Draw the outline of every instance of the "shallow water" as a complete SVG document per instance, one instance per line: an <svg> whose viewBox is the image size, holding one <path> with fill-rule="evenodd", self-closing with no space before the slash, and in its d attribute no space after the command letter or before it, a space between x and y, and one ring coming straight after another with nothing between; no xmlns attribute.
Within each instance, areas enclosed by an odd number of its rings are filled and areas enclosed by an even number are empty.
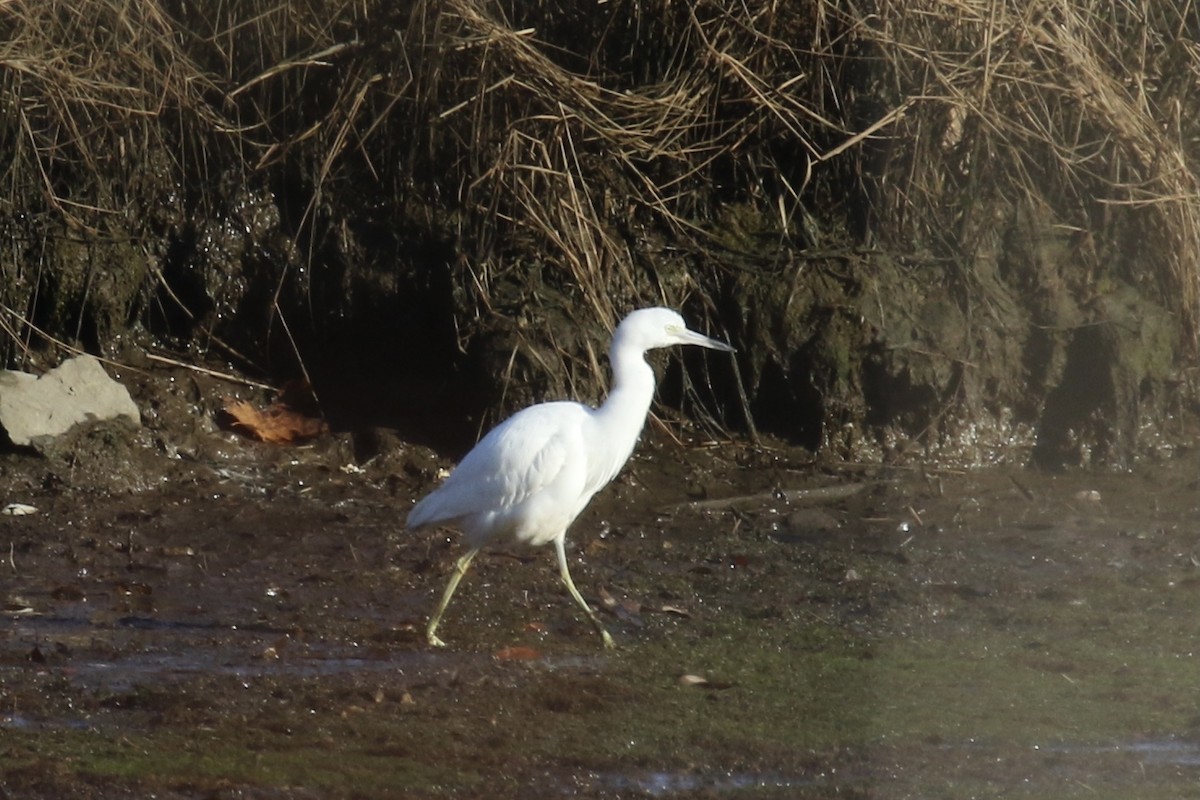
<svg viewBox="0 0 1200 800"><path fill-rule="evenodd" d="M447 650L429 650L420 632L459 549L453 535L408 535L395 526L418 487L368 473L352 478L302 466L243 486L213 471L140 494L27 493L40 514L6 521L2 588L6 623L0 635L0 788L12 796L245 796L898 797L1180 797L1194 795L1200 773L1200 698L1194 691L1200 648L1200 530L1194 461L1187 457L1120 475L798 466L788 455L726 451L659 452L645 447L633 466L576 525L571 538L572 572L584 595L600 606L619 649L607 653L558 584L551 552L502 551L479 558L443 622Z"/></svg>

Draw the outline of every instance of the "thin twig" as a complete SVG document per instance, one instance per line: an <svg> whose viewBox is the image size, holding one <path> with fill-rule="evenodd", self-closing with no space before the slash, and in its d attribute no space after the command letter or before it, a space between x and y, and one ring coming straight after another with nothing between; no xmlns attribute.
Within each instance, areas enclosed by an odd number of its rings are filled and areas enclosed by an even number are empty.
<svg viewBox="0 0 1200 800"><path fill-rule="evenodd" d="M664 512L741 510L766 506L773 503L788 506L820 504L839 501L856 495L869 488L884 485L886 481L851 483L805 489L782 489L748 495L688 502L665 507Z"/></svg>
<svg viewBox="0 0 1200 800"><path fill-rule="evenodd" d="M228 382L235 383L254 388L275 391L276 387L239 376L214 370L152 353L144 354L148 360L184 369Z"/></svg>

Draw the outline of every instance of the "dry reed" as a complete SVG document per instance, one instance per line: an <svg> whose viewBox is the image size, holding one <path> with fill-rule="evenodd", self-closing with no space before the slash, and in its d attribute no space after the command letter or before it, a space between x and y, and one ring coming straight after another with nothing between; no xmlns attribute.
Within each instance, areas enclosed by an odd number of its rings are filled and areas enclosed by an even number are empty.
<svg viewBox="0 0 1200 800"><path fill-rule="evenodd" d="M0 227L10 236L0 301L32 321L55 322L42 306L98 303L94 276L116 267L116 256L75 283L55 274L53 239L135 243L144 265L117 295L126 317L177 304L206 338L215 332L161 265L183 228L208 214L243 222L230 184L259 187L281 209L273 223L296 248L267 267L251 262L244 285L267 284L264 315L309 314L311 325L352 305L353 286L388 286L399 295L430 282L391 276L448 268L457 330L466 342L504 323L516 331L503 346L508 375L524 362L568 382L548 389L588 394L596 358L584 337L542 333L538 324L554 316L609 326L634 303L663 302L708 314L729 306L730 276L763 282L796 280L791 258L818 260L823 249L870 243L967 269L1019 206L1046 209L1053 223L1079 234L1081 269L1065 278L1082 298L1106 275L1149 287L1178 314L1186 338L1196 337L1200 235L1196 159L1200 13L1192 2L966 0L869 3L694 2L504 3L493 0L310 0L300 4L266 0L193 8L104 0L51 0L0 4L0 139L10 200L0 204ZM427 264L407 251L433 241L454 254L447 262ZM236 280L232 290L205 288L226 311L238 306ZM8 324L13 340L31 335Z"/></svg>

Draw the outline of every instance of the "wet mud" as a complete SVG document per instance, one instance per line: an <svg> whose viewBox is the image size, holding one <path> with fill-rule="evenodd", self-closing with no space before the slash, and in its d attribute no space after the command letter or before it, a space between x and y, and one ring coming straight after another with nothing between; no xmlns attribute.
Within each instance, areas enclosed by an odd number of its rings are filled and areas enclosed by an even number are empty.
<svg viewBox="0 0 1200 800"><path fill-rule="evenodd" d="M210 430L205 447L159 447L160 475L119 487L48 459L11 453L0 463L4 502L28 503L38 513L0 517L0 797L882 797L1182 797L1194 792L1200 773L1200 698L1196 692L1200 556L1195 455L1184 453L1131 473L1053 475L1015 468L964 470L814 464L801 452L724 443L680 447L653 426L630 467L577 522L569 538L572 572L618 643L608 652L559 584L551 550L496 549L477 559L439 630L449 647L435 651L424 643L423 626L461 549L453 533L410 535L400 527L406 510L447 463L393 441L368 460L356 460L352 441L337 439L307 448L271 448Z"/></svg>

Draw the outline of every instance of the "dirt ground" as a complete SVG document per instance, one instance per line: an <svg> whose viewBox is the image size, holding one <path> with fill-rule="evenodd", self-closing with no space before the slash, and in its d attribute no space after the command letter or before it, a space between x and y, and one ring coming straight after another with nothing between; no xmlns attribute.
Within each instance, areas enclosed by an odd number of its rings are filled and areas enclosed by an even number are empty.
<svg viewBox="0 0 1200 800"><path fill-rule="evenodd" d="M1195 453L1178 447L1132 473L1050 475L1007 465L985 470L815 463L802 451L732 442L677 442L654 422L628 469L577 522L567 540L575 581L618 642L609 652L557 581L552 550L498 549L478 558L443 621L444 651L427 647L422 630L460 549L455 533L405 533L404 513L450 463L379 432L329 435L304 448L260 445L215 428L211 411L222 388L184 375L132 378L147 424L142 431L100 426L42 454L12 453L0 457L0 504L28 503L37 513L0 517L0 798L619 797L1193 797L1200 772L1200 697L1196 693L1200 552Z"/></svg>

